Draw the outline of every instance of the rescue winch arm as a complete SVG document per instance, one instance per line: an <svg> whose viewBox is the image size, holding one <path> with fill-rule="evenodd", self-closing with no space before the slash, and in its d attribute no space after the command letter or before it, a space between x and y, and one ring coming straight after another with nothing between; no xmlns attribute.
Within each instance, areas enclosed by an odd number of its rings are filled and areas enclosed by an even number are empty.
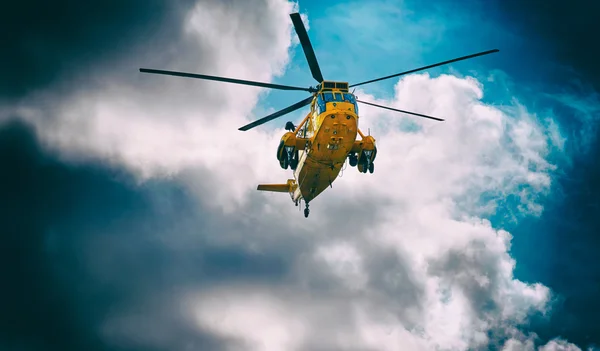
<svg viewBox="0 0 600 351"><path fill-rule="evenodd" d="M358 134L360 135L361 139L364 139L365 137L361 130L359 129L361 128L357 128Z"/></svg>
<svg viewBox="0 0 600 351"><path fill-rule="evenodd" d="M306 116L296 128L294 132L294 134L297 134L308 120L311 114L312 113L308 113Z"/></svg>

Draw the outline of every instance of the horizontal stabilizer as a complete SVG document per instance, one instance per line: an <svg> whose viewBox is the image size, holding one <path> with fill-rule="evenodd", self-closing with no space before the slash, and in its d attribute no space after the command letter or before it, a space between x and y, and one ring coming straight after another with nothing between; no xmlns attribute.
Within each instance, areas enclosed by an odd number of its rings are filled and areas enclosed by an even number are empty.
<svg viewBox="0 0 600 351"><path fill-rule="evenodd" d="M257 190L264 191L277 192L281 192L286 193L290 191L290 185L288 184L262 184L258 185Z"/></svg>
<svg viewBox="0 0 600 351"><path fill-rule="evenodd" d="M278 192L289 193L293 193L296 189L297 188L296 183L294 179L288 179L287 183L285 184L262 184L258 185L257 190L261 191Z"/></svg>

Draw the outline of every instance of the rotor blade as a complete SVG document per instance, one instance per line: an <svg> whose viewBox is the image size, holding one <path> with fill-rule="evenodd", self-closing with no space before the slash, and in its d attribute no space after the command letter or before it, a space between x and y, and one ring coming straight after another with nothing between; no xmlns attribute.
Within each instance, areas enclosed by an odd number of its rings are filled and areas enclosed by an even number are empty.
<svg viewBox="0 0 600 351"><path fill-rule="evenodd" d="M403 110L401 110L385 106L375 104L368 102L362 101L357 99L356 101L365 104L389 110L408 114L422 117L439 121L444 121L444 119L442 119L426 115L416 113Z"/></svg>
<svg viewBox="0 0 600 351"><path fill-rule="evenodd" d="M313 78L320 83L324 80L319 66L317 60L316 56L306 30L299 13L291 13L290 16L306 57L312 74Z"/></svg>
<svg viewBox="0 0 600 351"><path fill-rule="evenodd" d="M396 74L383 77L363 82L355 84L349 85L349 87L353 87L366 84L399 76L435 67L443 65L450 63L468 59L492 53L499 52L499 49L495 49L457 58L450 60L434 64L403 72Z"/></svg>
<svg viewBox="0 0 600 351"><path fill-rule="evenodd" d="M297 87L291 86L267 83L237 79L222 77L205 75L188 73L171 71L159 70L152 69L140 68L140 72L144 73L148 73L177 76L202 79L225 82L239 84L262 87L267 88L283 90L295 90L306 91L311 92L308 88Z"/></svg>
<svg viewBox="0 0 600 351"><path fill-rule="evenodd" d="M257 120L238 129L242 131L246 131L257 126L265 123L272 120L299 109L310 104L313 98L313 95L307 98L290 106L258 120Z"/></svg>

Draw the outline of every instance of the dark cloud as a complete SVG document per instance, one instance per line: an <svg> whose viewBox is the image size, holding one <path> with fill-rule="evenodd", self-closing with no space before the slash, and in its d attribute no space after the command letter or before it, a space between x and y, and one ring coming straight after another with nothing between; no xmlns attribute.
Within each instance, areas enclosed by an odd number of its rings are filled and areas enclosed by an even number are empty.
<svg viewBox="0 0 600 351"><path fill-rule="evenodd" d="M311 259L317 240L307 232L312 228L300 228L295 233L288 221L274 221L262 215L260 207L250 211L251 218L234 218L204 204L211 199L198 199L173 182L152 181L139 184L124 171L93 163L69 163L45 151L27 125L13 122L0 128L0 161L3 170L0 174L0 275L5 283L0 291L0 345L9 349L24 350L219 350L224 345L243 345L240 340L223 339L202 330L195 322L192 310L181 308L185 296L220 287L233 288L231 284L263 285L273 289L294 287L297 291L341 301L355 295L343 287L344 282L324 267L325 263ZM378 306L382 302L401 316L407 307L421 308L422 287L415 283L409 268L398 255L371 246L366 263L369 289ZM343 321L331 315L332 320L324 328L346 324L352 329L351 317ZM323 230L334 232L335 227Z"/></svg>
<svg viewBox="0 0 600 351"><path fill-rule="evenodd" d="M76 0L61 0L49 2L40 0L22 2L10 2L5 4L0 14L0 47L2 51L0 58L0 96L7 98L19 98L32 91L46 88L56 81L74 77L83 72L88 75L104 71L110 73L110 62L121 59L140 47L152 44L157 36L175 38L181 18L182 11L193 2L185 0L174 1L146 0L121 1L115 0L85 2Z"/></svg>
<svg viewBox="0 0 600 351"><path fill-rule="evenodd" d="M0 348L14 350L180 350L185 348L218 350L223 343L238 343L234 340L222 340L199 329L177 306L181 291L199 289L232 280L277 281L286 275L292 256L264 255L251 252L242 247L206 243L205 233L219 234L215 229L240 231L240 224L231 222L229 227L215 224L221 217L203 218L208 212L182 189L170 183L147 183L138 186L125 172L95 164L67 164L44 151L28 127L20 123L0 126L0 274L4 283L0 292ZM125 61L153 61L149 53L180 43L181 21L194 1L107 1L87 2L60 0L54 2L36 1L24 3L13 2L0 12L0 100L22 98L33 92L52 90L55 97L62 95L56 90L59 85L67 92L88 88L97 77L119 75L114 69L140 74Z"/></svg>
<svg viewBox="0 0 600 351"><path fill-rule="evenodd" d="M368 254L365 264L366 271L368 272L369 284L372 288L374 294L373 299L379 302L382 306L386 306L387 310L395 315L401 320L404 327L411 329L416 327L422 324L423 320L411 320L408 314L411 309L418 311L418 315L422 316L426 314L426 307L423 300L423 296L425 296L424 286L420 283L406 259L398 255L398 253L391 249L387 250L381 248L377 248ZM369 247L367 243L363 243L365 250Z"/></svg>
<svg viewBox="0 0 600 351"><path fill-rule="evenodd" d="M0 160L2 167L0 174L0 274L4 283L0 293L0 345L13 349L58 350L145 350L163 349L177 350L189 345L201 349L217 349L222 341L197 329L177 307L177 291L192 287L200 289L230 280L279 281L285 276L291 259L289 253L269 256L250 252L239 246L224 247L207 243L202 234L211 221L204 221L197 211L198 205L176 186L158 183L138 186L121 172L93 165L67 165L43 152L28 128L20 124L9 124L0 129Z"/></svg>
<svg viewBox="0 0 600 351"><path fill-rule="evenodd" d="M511 337L508 326L512 324L503 322L501 316L505 301L503 301L504 296L500 295L501 291L505 289L502 268L502 258L496 255L490 255L486 253L486 243L474 239L464 250L453 250L444 255L429 262L429 273L436 277L440 277L442 281L442 286L448 299L452 298L452 288L458 288L463 292L470 305L470 309L475 314L477 318L491 325L487 332L491 344L485 345L485 349L500 349L504 342ZM518 306L518 301L511 302ZM526 306L527 302L522 304Z"/></svg>

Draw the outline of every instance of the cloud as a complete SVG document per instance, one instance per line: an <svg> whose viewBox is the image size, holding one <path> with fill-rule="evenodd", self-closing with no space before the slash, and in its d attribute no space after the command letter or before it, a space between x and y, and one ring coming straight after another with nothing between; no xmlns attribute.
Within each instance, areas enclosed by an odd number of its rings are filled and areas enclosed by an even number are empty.
<svg viewBox="0 0 600 351"><path fill-rule="evenodd" d="M533 350L542 351L581 351L581 349L575 345L559 338L554 339L549 341L544 345L540 345L537 349L535 348L533 338L523 338L522 335L520 339L514 338L509 339L503 346L502 351L535 351Z"/></svg>
<svg viewBox="0 0 600 351"><path fill-rule="evenodd" d="M355 335L347 343L362 348L385 349L386 345L413 349L485 347L491 341L489 335L526 324L529 312L545 311L549 296L549 289L538 284L528 285L513 278L514 261L509 255L511 234L493 228L485 218L510 195L516 196L515 209L522 215L539 214L538 193L548 192L552 167L544 158L551 138L540 124L519 104L503 110L481 103L482 87L475 79L444 76L433 79L422 75L409 77L399 82L392 105L446 117L447 123L413 120L416 125L404 131L401 126L408 118L363 109L364 120L372 120L373 132L379 131L380 151L375 175L362 175L348 168L332 190L313 205L323 208L311 217L320 232L310 235L311 244L285 250L269 241L276 237L281 245L281 232L271 229L271 218L287 218L288 235L298 235L295 225L300 226L306 221L293 216L293 206L276 208L288 197L257 196L267 203L256 208L233 207L244 217L232 222L244 225L241 233L221 234L219 239L269 255L279 251L289 258L283 286L279 283L263 284L240 279L190 295L190 303L200 326L224 338L242 339L257 349L308 347L325 348L343 348L346 343L335 338L336 333ZM358 220L349 232L338 225L346 210L354 211L361 201L372 207L370 211L354 213ZM264 327L264 334L257 334L247 321L257 311L265 311L258 323ZM203 187L204 199L228 190L233 197L236 189ZM403 161L380 155L407 154ZM439 96L439 105L431 104L428 96ZM242 150L251 170L250 151ZM400 106L400 101L411 101L412 106ZM262 229L248 229L260 222Z"/></svg>
<svg viewBox="0 0 600 351"><path fill-rule="evenodd" d="M6 282L0 292L0 345L10 350L120 350L124 348L104 342L98 330L107 316L129 304L147 300L154 288L160 292L165 281L151 271L159 266L161 247L151 240L161 233L156 219L162 214L153 211L143 189L136 189L122 172L88 164L77 167L62 164L42 150L27 127L20 124L9 124L0 129L0 158L4 170L0 176L0 195L3 200L0 209L0 273ZM177 333L172 333L174 326L182 324L182 318L172 311L167 315L157 308L152 310L155 317L162 317L161 328L181 341L219 345L210 335L203 336L196 328L192 334L184 328L178 328ZM148 349L139 343L130 350ZM177 193L165 191L162 196ZM161 338L154 332L152 338ZM160 343L154 343L153 347L160 347Z"/></svg>
<svg viewBox="0 0 600 351"><path fill-rule="evenodd" d="M563 340L559 339L555 339L548 342L548 343L539 349L542 351L579 351L582 350L578 347Z"/></svg>
<svg viewBox="0 0 600 351"><path fill-rule="evenodd" d="M234 324L246 308L245 297L253 293L287 313L271 316L268 323L275 325L302 324L310 326L329 315L344 315L340 320L353 320L352 325L340 329L357 336L350 344L361 347L379 349L398 347L418 349L484 347L490 342L503 342L487 337L491 330L497 333L526 324L529 313L546 310L551 293L543 285L522 283L513 277L514 261L509 254L511 234L494 228L485 218L501 206L511 206L505 198L515 196L514 209L518 217L540 213L539 197L549 191L553 166L545 160L552 138L541 123L520 104L501 109L482 103L482 87L475 79L444 76L432 79L425 75L407 77L398 83L393 101L382 101L390 105L445 117L449 121L442 123L416 120L367 108L362 109L365 128L370 128L380 142L375 174L366 176L348 168L341 179L313 205L323 209L310 216L323 236L316 237L316 256L324 271L328 270L339 286L329 286L338 302L344 296L344 303L331 303L330 292L315 292L309 287L290 281L286 287L293 288L294 294L243 286L214 291L210 297L231 296L224 305L212 304L198 307L201 323L227 336L235 329L242 336L250 332ZM345 347L333 337L318 335L319 347ZM355 211L350 217L364 219L351 226L338 225L346 210ZM218 327L204 316L217 314L214 309L227 315ZM295 301L294 297L308 294L310 290L311 304ZM287 341L304 344L291 336L301 334L290 327ZM303 270L310 271L312 266L302 260ZM330 308L322 313L321 302ZM381 155L406 155L397 158ZM430 96L438 96L433 104ZM351 317L345 317L350 307ZM313 335L302 328L304 334Z"/></svg>
<svg viewBox="0 0 600 351"><path fill-rule="evenodd" d="M7 4L0 20L0 38L4 54L0 59L0 74L3 78L0 84L1 100L25 98L31 91L55 87L57 83L79 79L80 84L89 83L90 77L111 71L111 64L121 60L133 51L146 47L149 43L145 40L150 36L172 37L175 33L171 30L192 2L184 0L172 2L168 5L160 1L131 1L126 3L111 0L84 4L75 0L58 0L50 3L43 1L33 1L26 4L17 2ZM166 23L157 33L155 23Z"/></svg>
<svg viewBox="0 0 600 351"><path fill-rule="evenodd" d="M258 89L216 83L138 74L138 65L270 81L285 69L293 41L289 16L296 5L283 1L257 1L240 4L200 1L183 15L178 37L169 42L153 40L153 52L122 58L113 74L92 76L94 84L58 96L52 91L35 92L6 110L32 125L42 144L60 158L55 167L70 170L28 179L12 199L22 198L21 218L34 209L41 224L20 242L32 258L12 265L11 275L32 262L44 281L58 274L63 285L21 286L41 300L50 293L65 299L55 303L39 302L58 318L62 309L68 321L64 330L80 325L75 342L63 331L64 349L81 349L92 340L109 348L165 348L179 351L191 347L256 349L463 350L527 342L513 337L533 312L546 313L551 293L546 286L521 282L513 276L516 261L509 255L511 234L493 226L486 218L500 209L512 211L514 219L541 213L540 199L551 190L553 165L546 161L558 130L548 131L542 121L516 101L502 108L482 102L485 85L471 77L412 75L397 82L393 98L385 101L360 90L360 98L446 118L442 124L361 106L361 128L370 130L378 140L379 150L374 174L360 174L349 166L329 190L313 202L311 217L305 220L285 195L256 193L257 182L283 181L289 175L280 169L273 155L283 129L260 128L244 134L236 129L254 117L252 112L262 95ZM15 343L30 338L48 325L42 322L32 331L22 331ZM27 307L16 291L9 297L20 302L12 317ZM51 179L31 194L25 191L41 179ZM39 257L63 264L34 265ZM31 209L30 202L46 198L53 200ZM116 170L136 177L113 180ZM63 267L77 267L77 275L66 274ZM97 172L79 174L93 163ZM61 198L69 201L65 208L55 205ZM29 174L40 172L39 164Z"/></svg>
<svg viewBox="0 0 600 351"><path fill-rule="evenodd" d="M248 156L238 152L243 148L257 154L268 148L268 142L277 136L264 139L258 138L251 133L241 133L236 129L245 123L262 90L256 88L196 80L141 74L136 70L141 66L155 67L266 81L270 81L273 75L280 74L288 59L288 50L291 44L291 26L288 13L294 12L294 4L280 1L259 1L233 6L221 2L199 1L182 20L180 37L156 43L152 55L143 52L122 61L113 74L101 72L92 75L97 85L74 90L59 99L52 91L34 94L24 103L16 105L15 112L35 126L49 146L72 158L82 155L94 155L113 164L124 165L142 177L173 174L198 163L217 174L216 179L229 179L230 187L240 191L236 174ZM275 170L277 165L258 163L254 170L264 169L263 176ZM225 163L223 149L231 150ZM258 8L262 11L249 11Z"/></svg>

